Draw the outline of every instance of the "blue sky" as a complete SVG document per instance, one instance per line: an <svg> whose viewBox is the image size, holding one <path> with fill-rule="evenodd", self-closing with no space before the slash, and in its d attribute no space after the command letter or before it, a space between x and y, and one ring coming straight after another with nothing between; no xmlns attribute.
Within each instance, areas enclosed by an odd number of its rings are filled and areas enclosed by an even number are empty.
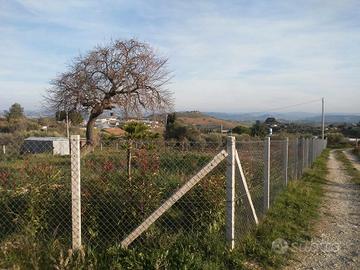
<svg viewBox="0 0 360 270"><path fill-rule="evenodd" d="M42 95L49 86L49 81L65 69L72 58L86 52L98 44L106 44L110 39L134 38L151 43L160 54L169 57L169 66L175 76L168 88L174 92L176 110L192 110L234 112L265 111L269 108L285 106L325 97L327 102L327 112L360 113L360 4L358 0L288 1L178 1L174 0L142 1L109 0L101 1L82 1L0 0L0 109L6 109L15 101L20 102L27 110L41 110ZM315 112L319 110L320 103L287 110Z"/></svg>

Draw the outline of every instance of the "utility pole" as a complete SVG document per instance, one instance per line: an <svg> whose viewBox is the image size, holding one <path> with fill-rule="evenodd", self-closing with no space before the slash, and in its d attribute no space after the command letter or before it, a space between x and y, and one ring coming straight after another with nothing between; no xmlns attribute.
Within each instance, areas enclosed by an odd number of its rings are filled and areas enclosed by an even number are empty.
<svg viewBox="0 0 360 270"><path fill-rule="evenodd" d="M323 96L322 101L322 138L324 141L325 135L325 100Z"/></svg>

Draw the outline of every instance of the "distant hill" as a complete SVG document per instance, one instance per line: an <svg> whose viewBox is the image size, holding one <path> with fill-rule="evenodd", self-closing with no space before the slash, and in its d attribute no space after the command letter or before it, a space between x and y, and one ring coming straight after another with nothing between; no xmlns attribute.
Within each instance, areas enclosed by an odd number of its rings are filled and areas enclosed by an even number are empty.
<svg viewBox="0 0 360 270"><path fill-rule="evenodd" d="M319 123L321 120L321 115L318 113L298 112L278 113L256 113L258 112L250 113L234 113L204 112L204 114L221 119L228 120L243 122L255 122L256 120L265 121L266 118L271 117L275 117L277 120L285 122L294 122L315 123ZM358 123L360 120L360 115L352 114L337 114L326 114L325 121L326 119L326 123Z"/></svg>
<svg viewBox="0 0 360 270"><path fill-rule="evenodd" d="M335 115L329 114L331 115L326 115L325 120L326 123L336 124L337 123L359 123L360 121L360 115ZM315 117L306 118L301 121L304 122L309 122L311 123L316 122L320 122L321 120L321 116L313 116Z"/></svg>
<svg viewBox="0 0 360 270"><path fill-rule="evenodd" d="M264 121L269 117L273 117L282 122L296 122L313 124L322 122L320 113L298 112L280 112L266 113L262 112L242 113L205 112L193 111L188 111L186 112L177 112L178 117L186 124L203 125L222 125L225 129L233 127L240 124L243 125L249 125L257 120ZM330 124L343 123L356 123L360 122L360 114L332 113L326 113L326 123ZM54 116L52 112L51 113L44 111L25 111L25 113L29 118L44 116ZM157 115L157 118L161 119L165 119L165 115ZM115 115L121 115L121 111L114 110ZM106 111L103 115L110 115L110 111ZM154 116L149 114L147 118L151 118ZM1 111L0 115L4 113Z"/></svg>
<svg viewBox="0 0 360 270"><path fill-rule="evenodd" d="M219 127L222 125L224 129L228 129L233 128L236 126L240 125L241 123L237 121L220 119L197 111L193 111L189 112L176 112L178 120L184 124L188 125L205 126L212 127L219 126Z"/></svg>

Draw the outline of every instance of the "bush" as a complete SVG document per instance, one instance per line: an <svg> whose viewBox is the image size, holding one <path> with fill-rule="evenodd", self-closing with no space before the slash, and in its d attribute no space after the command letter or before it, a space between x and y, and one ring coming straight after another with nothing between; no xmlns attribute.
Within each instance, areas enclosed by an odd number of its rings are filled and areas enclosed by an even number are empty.
<svg viewBox="0 0 360 270"><path fill-rule="evenodd" d="M342 133L329 133L326 135L328 143L328 147L333 148L342 148L349 147L349 143L347 139L346 139Z"/></svg>
<svg viewBox="0 0 360 270"><path fill-rule="evenodd" d="M237 126L233 128L232 131L232 132L240 135L241 134L251 134L251 129L247 127L241 126Z"/></svg>

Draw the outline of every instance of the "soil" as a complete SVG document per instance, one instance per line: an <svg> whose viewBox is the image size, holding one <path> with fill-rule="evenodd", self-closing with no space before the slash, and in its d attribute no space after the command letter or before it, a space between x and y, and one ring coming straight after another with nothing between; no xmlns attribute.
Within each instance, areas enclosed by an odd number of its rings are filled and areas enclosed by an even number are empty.
<svg viewBox="0 0 360 270"><path fill-rule="evenodd" d="M320 211L320 218L315 226L315 236L308 242L300 247L291 247L295 253L294 259L291 260L285 269L348 269L360 269L360 186L351 182L349 177L343 167L341 162L336 159L334 151L331 151L328 163L329 173L327 177L327 181L324 187L325 196ZM360 170L360 163L348 150L345 153L351 162Z"/></svg>

